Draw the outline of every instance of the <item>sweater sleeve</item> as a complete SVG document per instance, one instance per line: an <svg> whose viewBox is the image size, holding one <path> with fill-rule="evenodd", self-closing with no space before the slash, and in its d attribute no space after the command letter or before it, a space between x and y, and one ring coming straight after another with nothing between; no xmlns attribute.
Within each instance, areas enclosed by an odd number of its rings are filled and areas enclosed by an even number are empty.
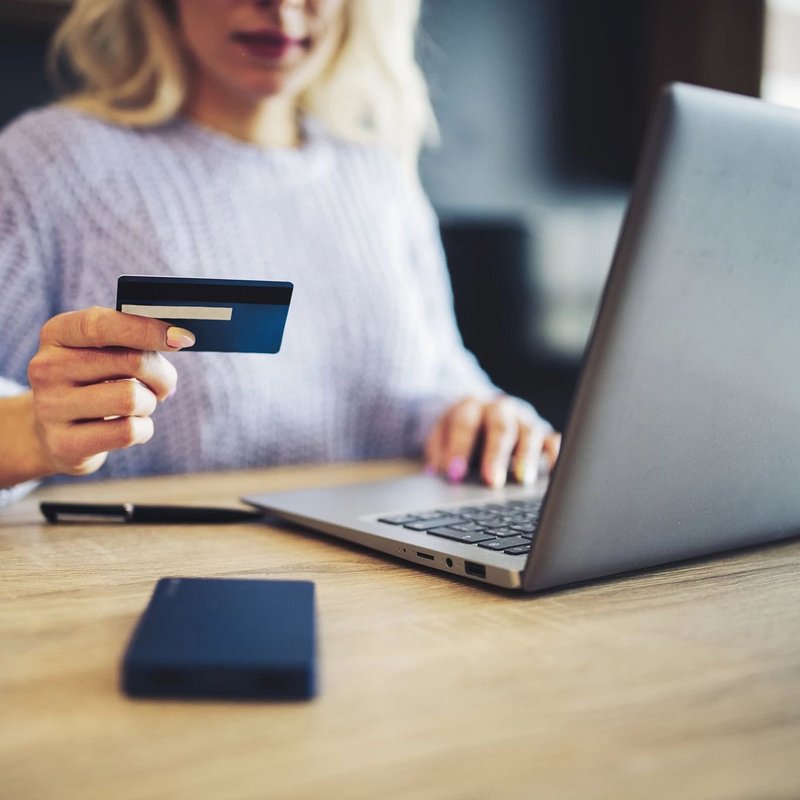
<svg viewBox="0 0 800 800"><path fill-rule="evenodd" d="M42 220L44 200L44 188L27 188L12 169L13 149L0 145L0 287L0 319L3 329L3 345L0 349L0 376L26 386L28 363L37 350L40 330L45 321L54 315L59 282L52 250L46 242Z"/></svg>
<svg viewBox="0 0 800 800"><path fill-rule="evenodd" d="M421 295L429 328L429 343L437 364L436 379L427 396L418 399L415 410L414 443L420 447L437 420L448 407L467 396L487 400L502 392L492 382L473 354L466 349L457 325L450 280L436 214L418 182L407 181L405 188L408 228L410 235L410 262L416 289Z"/></svg>
<svg viewBox="0 0 800 800"><path fill-rule="evenodd" d="M51 300L47 295L46 286L54 284L53 276L47 277L45 249L42 245L41 227L36 220L31 200L12 170L13 150L4 142L0 149L0 287L0 322L3 332L3 343L0 349L0 397L8 397L27 391L27 366L37 348L40 328L51 314ZM17 500L36 486L36 482L29 482L7 489L0 489L0 506Z"/></svg>

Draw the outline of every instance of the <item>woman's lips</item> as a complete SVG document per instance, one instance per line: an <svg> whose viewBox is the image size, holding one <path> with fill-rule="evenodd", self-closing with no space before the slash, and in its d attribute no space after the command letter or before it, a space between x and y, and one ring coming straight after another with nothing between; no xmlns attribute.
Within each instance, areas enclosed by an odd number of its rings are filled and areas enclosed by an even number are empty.
<svg viewBox="0 0 800 800"><path fill-rule="evenodd" d="M289 37L278 31L261 31L257 32L236 32L232 38L251 56L259 59L279 61L292 51L307 46L309 39Z"/></svg>

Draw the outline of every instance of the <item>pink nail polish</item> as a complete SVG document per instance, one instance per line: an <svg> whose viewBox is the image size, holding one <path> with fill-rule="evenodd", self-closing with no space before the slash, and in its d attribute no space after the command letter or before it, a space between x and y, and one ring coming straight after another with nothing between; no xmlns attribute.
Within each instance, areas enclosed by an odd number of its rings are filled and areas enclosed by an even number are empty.
<svg viewBox="0 0 800 800"><path fill-rule="evenodd" d="M447 477L452 482L460 482L466 474L467 470L467 464L465 459L460 456L454 456L448 464L447 471Z"/></svg>

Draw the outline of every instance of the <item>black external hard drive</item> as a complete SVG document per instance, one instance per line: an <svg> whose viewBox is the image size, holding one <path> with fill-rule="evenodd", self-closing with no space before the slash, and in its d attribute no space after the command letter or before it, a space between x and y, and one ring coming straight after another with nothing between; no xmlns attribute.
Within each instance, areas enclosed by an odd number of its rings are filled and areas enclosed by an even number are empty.
<svg viewBox="0 0 800 800"><path fill-rule="evenodd" d="M133 634L122 664L122 683L125 693L134 697L247 699L282 700L311 698L316 692L316 640L314 584L306 581L188 578L174 577L159 579L150 601Z"/></svg>

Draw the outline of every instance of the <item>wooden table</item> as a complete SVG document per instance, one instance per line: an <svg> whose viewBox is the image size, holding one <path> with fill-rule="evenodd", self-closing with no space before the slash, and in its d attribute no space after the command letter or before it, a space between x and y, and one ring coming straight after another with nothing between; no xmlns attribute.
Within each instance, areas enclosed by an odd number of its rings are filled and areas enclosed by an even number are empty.
<svg viewBox="0 0 800 800"><path fill-rule="evenodd" d="M37 516L39 498L234 504L242 493L404 474L415 466L392 462L147 479L53 487L0 512L0 798L546 798L799 798L800 789L800 541L534 597L522 597L418 569L312 534L249 523L224 526L47 526ZM167 575L310 579L316 583L319 620L320 696L312 702L292 704L131 701L119 692L118 666L129 636L158 578Z"/></svg>

